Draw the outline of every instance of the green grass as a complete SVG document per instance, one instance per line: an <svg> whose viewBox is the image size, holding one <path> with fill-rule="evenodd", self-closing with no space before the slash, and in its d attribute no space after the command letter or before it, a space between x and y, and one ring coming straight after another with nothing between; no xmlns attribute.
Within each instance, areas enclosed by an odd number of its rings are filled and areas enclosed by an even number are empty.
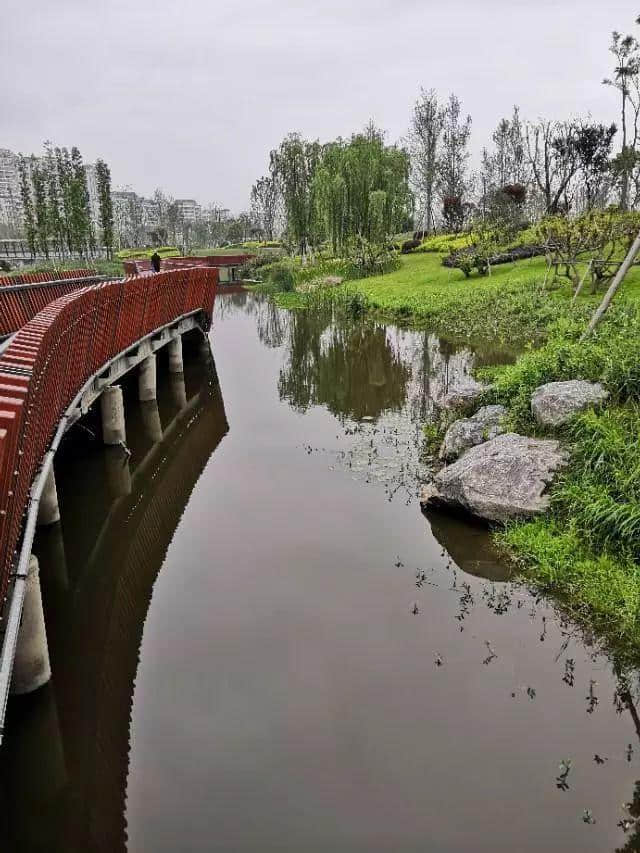
<svg viewBox="0 0 640 853"><path fill-rule="evenodd" d="M571 306L571 290L567 280L562 280L551 289L541 289L546 267L544 258L534 258L493 267L491 276L465 278L461 271L442 266L442 254L431 252L401 256L399 269L383 275L348 282L344 287L361 293L366 298L371 310L384 319L418 328L431 328L460 340L488 340L520 344L539 343L545 336L548 328L559 315L574 316L583 322L601 297L601 293L580 295L576 306ZM635 268L624 286L624 295L630 299L640 299L640 270ZM306 294L295 293L278 295L277 302L284 307L304 307L308 298Z"/></svg>

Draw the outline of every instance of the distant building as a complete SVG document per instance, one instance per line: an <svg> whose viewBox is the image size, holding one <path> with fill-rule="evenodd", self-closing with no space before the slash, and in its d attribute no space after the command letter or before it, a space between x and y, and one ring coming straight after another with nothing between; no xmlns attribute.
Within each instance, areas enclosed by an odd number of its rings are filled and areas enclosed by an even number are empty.
<svg viewBox="0 0 640 853"><path fill-rule="evenodd" d="M146 198L141 198L141 201L143 213L143 223L146 228L152 229L160 226L160 211L158 203L155 200Z"/></svg>
<svg viewBox="0 0 640 853"><path fill-rule="evenodd" d="M184 223L194 223L200 221L202 214L201 206L193 199L176 199L176 204L181 218Z"/></svg>
<svg viewBox="0 0 640 853"><path fill-rule="evenodd" d="M8 149L0 149L0 223L12 229L21 229L23 214L21 195L20 190L19 159L17 155Z"/></svg>

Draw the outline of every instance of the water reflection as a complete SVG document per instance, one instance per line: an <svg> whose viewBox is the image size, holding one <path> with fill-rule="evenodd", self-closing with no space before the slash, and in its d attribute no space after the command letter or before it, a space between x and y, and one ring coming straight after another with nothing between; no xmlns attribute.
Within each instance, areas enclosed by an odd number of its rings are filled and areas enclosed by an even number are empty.
<svg viewBox="0 0 640 853"><path fill-rule="evenodd" d="M211 362L190 360L185 363L186 376L161 377L160 408L156 403L139 406L128 400L128 440L136 449L129 460L120 448L101 448L81 435L71 436L56 465L63 520L73 530L67 554L61 525L40 532L33 548L39 556L54 679L46 689L9 706L8 734L1 754L6 842L19 851L104 851L110 853L126 850L125 799L128 770L130 715L142 632L154 584L177 525L200 474L228 429L221 392ZM78 508L78 499L92 490L102 492L95 504L102 510L90 513L90 537L78 537L71 513ZM103 461L107 476L104 483L95 475ZM75 568L70 581L68 564L70 554Z"/></svg>
<svg viewBox="0 0 640 853"><path fill-rule="evenodd" d="M386 327L376 324L331 323L330 319L317 312L306 311L293 314L288 325L288 362L281 372L279 382L279 394L297 408L304 410L311 405L324 405L335 415L359 420L366 417L377 419L383 412L401 410L406 400L406 387L411 371L387 339Z"/></svg>

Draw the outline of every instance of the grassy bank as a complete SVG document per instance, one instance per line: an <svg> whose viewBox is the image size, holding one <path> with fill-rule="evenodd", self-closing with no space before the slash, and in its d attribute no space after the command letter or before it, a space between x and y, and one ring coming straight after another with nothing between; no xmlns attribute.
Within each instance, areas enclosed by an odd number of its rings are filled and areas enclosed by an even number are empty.
<svg viewBox="0 0 640 853"><path fill-rule="evenodd" d="M441 253L429 252L402 256L400 269L386 274L348 282L340 288L361 294L366 300L369 310L384 319L421 328L438 330L458 339L489 339L510 343L516 339L523 344L543 339L549 326L561 315L586 318L602 294L580 296L576 305L571 307L571 287L565 279L551 289L542 289L545 271L545 259L540 257L493 267L491 276L466 278L459 270L443 267ZM295 292L278 294L277 302L284 307L304 307L309 301L309 294ZM640 269L634 268L624 288L624 299L640 301Z"/></svg>
<svg viewBox="0 0 640 853"><path fill-rule="evenodd" d="M636 301L620 301L592 339L584 343L578 340L584 324L564 318L551 327L545 345L520 357L516 364L494 370L495 385L490 397L509 406L510 427L521 433L543 435L530 416L530 395L543 382L575 378L603 381L611 395L610 403L600 412L588 411L554 434L571 448L570 465L551 488L551 514L535 521L513 524L497 537L518 563L525 574L545 589L558 594L583 616L587 614L613 638L640 643L640 310Z"/></svg>
<svg viewBox="0 0 640 853"><path fill-rule="evenodd" d="M491 277L465 279L461 272L443 267L438 252L403 256L400 269L387 275L354 281L333 289L332 299L349 304L357 296L361 307L389 320L437 330L457 338L519 341L524 351L515 364L484 370L494 384L486 402L501 402L509 408L510 428L528 435L543 435L530 416L530 396L534 389L545 382L578 378L603 381L612 397L603 412L587 412L555 435L572 448L570 465L552 488L552 510L546 518L515 524L496 534L501 544L517 562L523 574L540 588L556 594L570 610L602 628L612 640L640 644L640 270L634 268L597 333L585 343L579 341L587 320L602 294L584 294L572 305L570 284L566 281L542 290L546 262L539 258L494 267ZM300 306L311 303L318 294L277 294L281 305Z"/></svg>

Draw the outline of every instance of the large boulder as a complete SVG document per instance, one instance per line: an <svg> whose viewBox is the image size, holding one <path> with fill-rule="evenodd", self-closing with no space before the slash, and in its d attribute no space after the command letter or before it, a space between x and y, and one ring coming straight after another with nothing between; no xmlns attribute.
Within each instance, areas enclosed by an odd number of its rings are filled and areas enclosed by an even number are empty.
<svg viewBox="0 0 640 853"><path fill-rule="evenodd" d="M472 417L456 420L446 431L440 450L440 458L447 461L453 460L459 456L466 450L483 442L494 438L505 431L501 424L506 412L505 407L500 405L491 405L480 408Z"/></svg>
<svg viewBox="0 0 640 853"><path fill-rule="evenodd" d="M600 383L595 383L583 380L553 381L537 388L534 392L531 399L531 408L534 418L541 426L556 427L566 424L576 414L589 407L602 405L608 398L609 394Z"/></svg>
<svg viewBox="0 0 640 853"><path fill-rule="evenodd" d="M446 508L461 510L492 522L506 522L512 519L529 517L543 512L548 508L549 498L544 492L557 470L566 464L567 459L558 441L528 438L514 433L506 433L466 451L460 459L438 473L431 484L422 489L421 503L423 507Z"/></svg>
<svg viewBox="0 0 640 853"><path fill-rule="evenodd" d="M444 397L441 404L444 409L463 411L472 410L474 406L482 395L486 392L488 387L478 382L469 376L464 385L459 385L448 392Z"/></svg>

